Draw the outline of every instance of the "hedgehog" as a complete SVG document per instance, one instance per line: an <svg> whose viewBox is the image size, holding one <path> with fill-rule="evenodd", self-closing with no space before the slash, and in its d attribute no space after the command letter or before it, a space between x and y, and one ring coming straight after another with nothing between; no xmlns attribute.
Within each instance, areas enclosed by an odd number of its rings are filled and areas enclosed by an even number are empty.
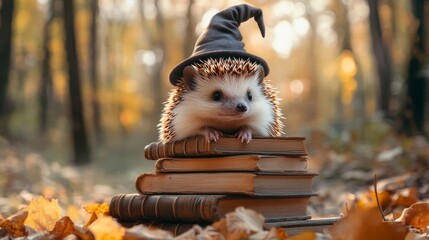
<svg viewBox="0 0 429 240"><path fill-rule="evenodd" d="M164 142L171 142L181 140L192 136L201 135L209 142L216 141L223 135L232 135L237 137L243 142L249 143L253 136L278 136L282 134L282 116L276 91L265 78L270 71L267 62L260 57L247 52L242 41L242 36L238 28L241 23L253 17L258 25L261 35L265 37L265 26L263 20L262 10L242 3L219 12L213 16L208 26L198 38L192 55L174 67L170 74L170 81L176 88L171 91L162 114L159 126L160 140Z"/></svg>
<svg viewBox="0 0 429 240"><path fill-rule="evenodd" d="M182 79L178 83L176 88L171 91L165 105L159 126L160 139L163 143L181 140L191 136L201 135L209 142L218 140L221 135L233 135L237 137L243 142L248 143L252 140L252 136L265 137L270 137L280 136L283 132L282 114L279 104L278 92L264 77L264 68L256 62L240 58L211 58L185 67Z"/></svg>

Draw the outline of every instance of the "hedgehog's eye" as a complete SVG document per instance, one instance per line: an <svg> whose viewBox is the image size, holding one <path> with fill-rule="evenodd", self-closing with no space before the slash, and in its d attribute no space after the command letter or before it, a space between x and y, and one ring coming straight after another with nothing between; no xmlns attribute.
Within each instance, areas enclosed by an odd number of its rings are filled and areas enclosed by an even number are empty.
<svg viewBox="0 0 429 240"><path fill-rule="evenodd" d="M220 100L222 96L222 92L220 91L216 91L212 94L212 98L214 101L218 101Z"/></svg>
<svg viewBox="0 0 429 240"><path fill-rule="evenodd" d="M250 102L252 99L252 94L249 90L247 93L247 97Z"/></svg>

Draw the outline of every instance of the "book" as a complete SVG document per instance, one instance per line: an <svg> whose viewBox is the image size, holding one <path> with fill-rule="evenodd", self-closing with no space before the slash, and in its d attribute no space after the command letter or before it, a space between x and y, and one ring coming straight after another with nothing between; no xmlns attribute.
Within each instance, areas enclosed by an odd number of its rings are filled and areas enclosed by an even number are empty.
<svg viewBox="0 0 429 240"><path fill-rule="evenodd" d="M282 156L266 155L236 155L234 156L211 157L207 158L165 158L157 160L155 165L156 169L156 172L217 172L240 171L254 171L252 172L263 171L281 172L290 171L307 171L307 157Z"/></svg>
<svg viewBox="0 0 429 240"><path fill-rule="evenodd" d="M275 221L287 219L305 219L310 217L306 214L308 201L315 194L295 195L280 197L252 197L232 195L151 195L129 194L116 194L111 200L109 208L109 212L111 216L123 222L142 221L159 221L182 222L203 222L210 223L216 221L225 216L226 213L234 211L234 209L240 206L254 210L263 215L267 221Z"/></svg>
<svg viewBox="0 0 429 240"><path fill-rule="evenodd" d="M263 227L267 230L273 227L283 228L289 236L294 236L306 231L310 231L320 233L329 228L340 219L337 217L331 217L327 218L308 219L298 220L290 220L277 222L265 223ZM204 228L211 224L205 223L182 223L160 222L154 221L152 222L120 222L123 226L127 227L131 227L136 225L143 224L152 229L162 229L171 232L174 236L178 236L184 233L193 227L193 226L198 225Z"/></svg>
<svg viewBox="0 0 429 240"><path fill-rule="evenodd" d="M146 160L155 160L166 157L190 157L213 156L233 155L242 154L280 155L297 156L306 156L307 152L304 143L305 138L299 137L275 137L253 138L251 142L247 144L241 142L237 137L220 137L218 141L214 142L207 142L202 136L197 136L178 141L165 143L159 142L153 142L146 146L144 151Z"/></svg>
<svg viewBox="0 0 429 240"><path fill-rule="evenodd" d="M312 193L312 178L318 174L305 172L257 172L253 173L243 172L213 172L209 173L144 173L137 177L135 184L137 191L142 194L240 194L256 196L266 196L300 194L305 194Z"/></svg>

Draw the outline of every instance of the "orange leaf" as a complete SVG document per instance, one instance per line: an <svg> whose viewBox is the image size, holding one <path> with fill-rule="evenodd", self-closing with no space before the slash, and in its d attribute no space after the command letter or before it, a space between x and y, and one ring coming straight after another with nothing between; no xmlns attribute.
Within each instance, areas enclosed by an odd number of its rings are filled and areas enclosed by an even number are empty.
<svg viewBox="0 0 429 240"><path fill-rule="evenodd" d="M84 228L85 228L89 227L92 223L96 221L98 218L96 214L97 213L91 213L91 215L87 222L84 226Z"/></svg>
<svg viewBox="0 0 429 240"><path fill-rule="evenodd" d="M68 216L66 216L57 221L52 231L50 231L51 237L53 237L55 239L62 239L67 236L73 233L74 231L74 224Z"/></svg>
<svg viewBox="0 0 429 240"><path fill-rule="evenodd" d="M418 202L405 209L404 210L401 216L398 220L399 222L399 220L405 225L411 226L411 227L415 228L421 233L425 232L429 225L429 203L423 202Z"/></svg>
<svg viewBox="0 0 429 240"><path fill-rule="evenodd" d="M19 212L15 214L0 222L0 228L4 229L8 234L11 238L26 236L27 232L25 226L24 227L24 222L28 215L28 211L19 211Z"/></svg>
<svg viewBox="0 0 429 240"><path fill-rule="evenodd" d="M95 239L108 240L121 240L123 237L125 233L125 228L115 221L112 217L108 216L101 215L96 221L89 226L90 231L92 232L95 238Z"/></svg>
<svg viewBox="0 0 429 240"><path fill-rule="evenodd" d="M32 199L32 200L27 208L28 216L24 224L37 230L52 230L56 223L61 217L61 209L58 204L58 200L54 199L50 201L46 199L42 195L36 199Z"/></svg>
<svg viewBox="0 0 429 240"><path fill-rule="evenodd" d="M333 239L340 240L344 239L351 240L359 240L363 239L367 240L390 239L388 240L404 239L408 231L408 229L402 225L395 223L383 222L379 211L377 207L371 208L355 208L350 213L335 224L330 230Z"/></svg>
<svg viewBox="0 0 429 240"><path fill-rule="evenodd" d="M288 238L288 236L284 229L283 228L273 227L269 230L269 231L265 239L272 239L283 240Z"/></svg>
<svg viewBox="0 0 429 240"><path fill-rule="evenodd" d="M363 194L363 195L358 197L357 206L360 208L372 208L378 206L375 193L374 191L368 191ZM383 207L387 206L389 204L391 195L388 191L384 190L385 191L377 191L377 193L380 205Z"/></svg>
<svg viewBox="0 0 429 240"><path fill-rule="evenodd" d="M419 195L416 189L414 188L408 188L400 191L399 191L392 196L392 203L394 206L407 207L408 207L417 202L419 199L418 200Z"/></svg>

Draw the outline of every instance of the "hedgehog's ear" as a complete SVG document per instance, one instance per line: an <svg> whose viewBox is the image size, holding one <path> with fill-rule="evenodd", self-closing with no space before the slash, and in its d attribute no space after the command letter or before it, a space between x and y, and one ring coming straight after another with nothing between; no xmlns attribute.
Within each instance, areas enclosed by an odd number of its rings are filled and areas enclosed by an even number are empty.
<svg viewBox="0 0 429 240"><path fill-rule="evenodd" d="M260 83L262 83L265 76L265 72L264 68L260 65L258 65L257 76L259 84Z"/></svg>
<svg viewBox="0 0 429 240"><path fill-rule="evenodd" d="M188 66L184 68L183 73L183 80L185 85L188 90L193 90L195 87L194 80L197 74L197 70L192 66Z"/></svg>

